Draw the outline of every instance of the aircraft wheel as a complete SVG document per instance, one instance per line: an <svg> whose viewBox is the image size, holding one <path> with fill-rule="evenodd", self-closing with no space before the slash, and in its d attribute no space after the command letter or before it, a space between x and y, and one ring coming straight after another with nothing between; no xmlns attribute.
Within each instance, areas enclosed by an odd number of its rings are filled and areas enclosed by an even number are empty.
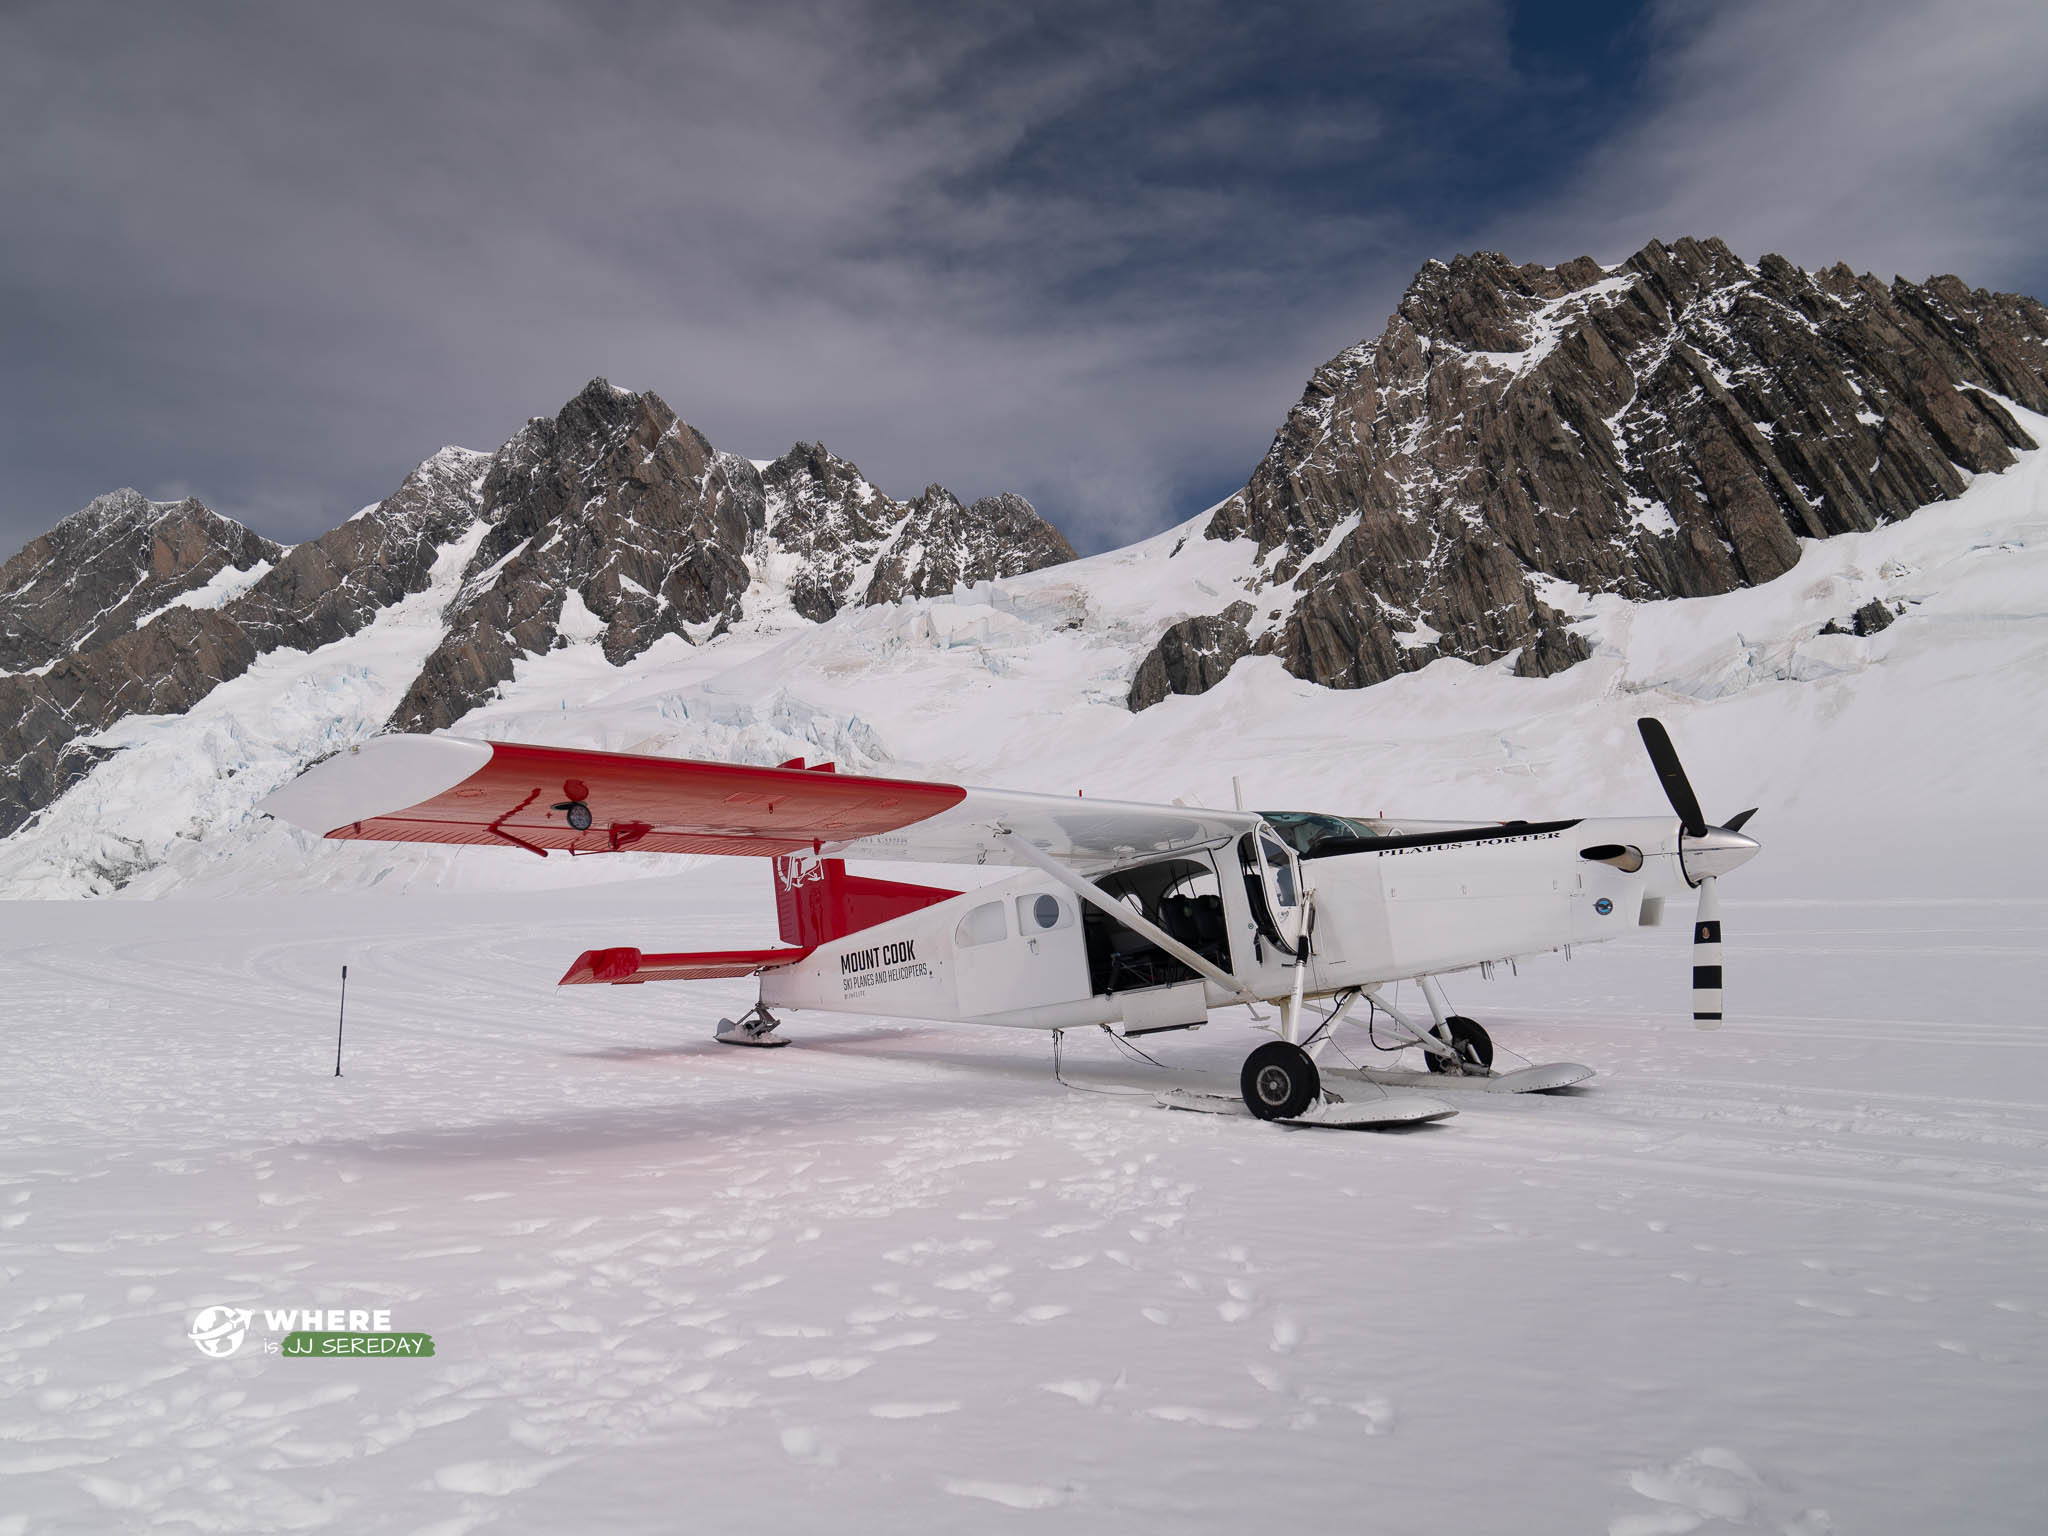
<svg viewBox="0 0 2048 1536"><path fill-rule="evenodd" d="M1454 1015L1445 1020L1450 1033L1450 1044L1462 1063L1468 1067L1489 1068L1493 1057L1493 1048L1489 1035L1477 1022L1467 1017ZM1448 1073L1451 1067L1438 1055L1429 1051L1425 1056L1428 1070L1435 1073Z"/></svg>
<svg viewBox="0 0 2048 1536"><path fill-rule="evenodd" d="M1314 1062L1300 1047L1283 1041L1272 1041L1258 1047L1247 1057L1241 1072L1241 1093L1253 1115L1266 1120L1294 1119L1307 1110L1320 1096L1320 1076Z"/></svg>

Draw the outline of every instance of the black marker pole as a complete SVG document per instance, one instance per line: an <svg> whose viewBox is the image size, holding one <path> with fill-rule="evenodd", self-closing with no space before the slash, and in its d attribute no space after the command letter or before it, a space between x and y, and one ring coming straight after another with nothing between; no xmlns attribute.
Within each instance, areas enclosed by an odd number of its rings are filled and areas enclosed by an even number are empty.
<svg viewBox="0 0 2048 1536"><path fill-rule="evenodd" d="M335 1075L338 1078L342 1076L342 1034L345 1017L347 971L347 965L341 967L341 1005L337 1023L337 1049Z"/></svg>

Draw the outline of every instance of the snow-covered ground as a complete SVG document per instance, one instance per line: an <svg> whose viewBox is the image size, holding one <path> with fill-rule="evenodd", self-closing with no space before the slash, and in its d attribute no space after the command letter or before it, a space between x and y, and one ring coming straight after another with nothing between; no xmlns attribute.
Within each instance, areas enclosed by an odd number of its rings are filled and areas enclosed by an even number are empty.
<svg viewBox="0 0 2048 1536"><path fill-rule="evenodd" d="M746 985L555 990L564 960L592 942L717 943L771 926L767 891L707 872L570 893L8 905L0 1167L0 1531L1186 1531L1992 1533L2048 1529L2039 1447L2048 1431L2048 1028L2038 1004L2048 905L2038 900L1728 901L1731 1023L1715 1035L1689 1028L1684 926L1450 985L1453 1000L1525 1056L1583 1060L1601 1075L1569 1096L1480 1100L1443 1125L1393 1133L1295 1131L1056 1086L1042 1036L798 1015L786 1051L716 1047L710 1020L742 1006ZM185 1332L209 1305L381 1308L437 1344L431 1360L290 1360L259 1352L263 1323L233 1359L205 1358ZM1158 1045L1164 1073L1077 1038L1069 1077L1099 1090L1229 1082L1254 1035L1235 1009ZM350 964L345 1078L332 1077L336 982Z"/></svg>

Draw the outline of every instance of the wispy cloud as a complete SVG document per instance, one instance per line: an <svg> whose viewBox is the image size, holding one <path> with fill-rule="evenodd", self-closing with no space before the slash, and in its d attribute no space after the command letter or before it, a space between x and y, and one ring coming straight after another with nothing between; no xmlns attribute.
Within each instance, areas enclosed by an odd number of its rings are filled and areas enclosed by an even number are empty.
<svg viewBox="0 0 2048 1536"><path fill-rule="evenodd" d="M1749 0L1732 4L1665 4L1648 21L1654 36L1647 86L1652 109L1594 153L1550 207L1502 222L1497 238L1539 244L1547 253L1586 250L1611 258L1658 236L1718 234L1752 259L1769 249L1809 266L1843 262L1887 276L1956 272L1973 283L2039 292L2048 286L2048 8L2030 0Z"/></svg>
<svg viewBox="0 0 2048 1536"><path fill-rule="evenodd" d="M1419 260L1484 241L1527 255L1620 254L1650 235L1709 231L1808 260L1923 261L2001 280L2040 233L1998 191L2038 183L2039 156L2018 139L2039 96L2016 59L1943 37L1936 10L1805 5L1667 13L1575 43L1549 10L1519 19L1502 0L1411 6L987 4L654 5L546 0L297 8L193 4L165 10L67 0L0 11L0 190L0 532L22 540L101 490L191 484L213 505L284 538L330 526L446 440L489 448L597 373L662 394L717 444L759 456L819 437L898 495L939 479L964 495L1022 489L1088 547L1138 536L1240 484L1315 363L1378 328ZM1868 106L1889 59L1920 95L1903 129ZM1802 162L1838 191L1824 217ZM1646 80L1615 74L1647 54Z"/></svg>

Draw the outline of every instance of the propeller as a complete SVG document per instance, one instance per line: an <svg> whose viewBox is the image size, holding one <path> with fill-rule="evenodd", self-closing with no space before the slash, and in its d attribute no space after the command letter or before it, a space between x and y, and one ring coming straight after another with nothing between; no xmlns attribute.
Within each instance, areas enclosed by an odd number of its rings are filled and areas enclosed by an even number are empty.
<svg viewBox="0 0 2048 1536"><path fill-rule="evenodd" d="M1761 847L1741 830L1756 813L1756 808L1744 810L1718 826L1708 824L1668 734L1658 720L1646 716L1637 721L1643 742L1672 808L1681 823L1679 859L1682 875L1700 891L1694 927L1693 987L1695 1027L1717 1029L1723 1016L1722 928L1717 885L1718 877L1746 863Z"/></svg>

